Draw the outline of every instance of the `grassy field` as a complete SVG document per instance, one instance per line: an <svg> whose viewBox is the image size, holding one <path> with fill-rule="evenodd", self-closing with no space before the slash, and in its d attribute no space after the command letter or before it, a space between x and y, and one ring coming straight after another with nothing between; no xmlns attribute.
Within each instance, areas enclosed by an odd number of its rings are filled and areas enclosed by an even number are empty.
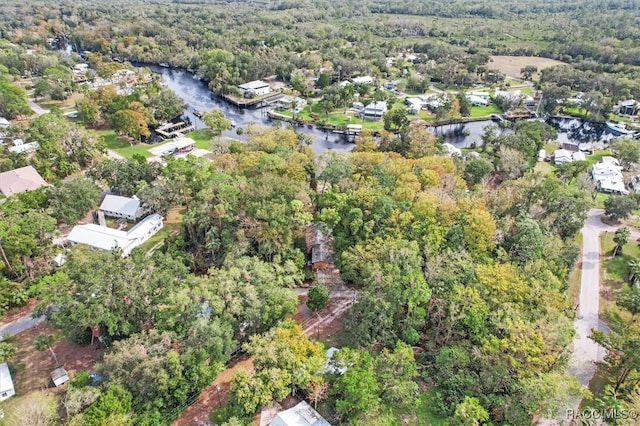
<svg viewBox="0 0 640 426"><path fill-rule="evenodd" d="M98 134L103 140L108 149L112 150L126 158L132 158L134 154L138 154L147 158L152 156L148 150L152 146L144 143L136 144L132 144L126 139L117 136L113 130L103 130L97 132Z"/></svg>
<svg viewBox="0 0 640 426"><path fill-rule="evenodd" d="M536 79L539 77L539 73L542 69L558 65L568 65L566 63L552 59L529 56L513 56L493 55L490 59L489 67L497 69L507 76L518 79L522 78L520 71L523 68L528 65L535 65L538 69L538 73L534 74L533 78Z"/></svg>
<svg viewBox="0 0 640 426"><path fill-rule="evenodd" d="M484 117L488 117L492 114L502 114L503 112L496 104L491 104L485 107L477 106L471 107L471 117L477 118Z"/></svg>

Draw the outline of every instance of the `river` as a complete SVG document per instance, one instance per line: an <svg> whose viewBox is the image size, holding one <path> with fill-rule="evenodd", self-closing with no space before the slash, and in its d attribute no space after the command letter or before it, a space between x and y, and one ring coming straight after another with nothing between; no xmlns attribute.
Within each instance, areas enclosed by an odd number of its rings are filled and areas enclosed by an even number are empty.
<svg viewBox="0 0 640 426"><path fill-rule="evenodd" d="M152 65L148 66L152 71L162 75L164 84L171 89L189 105L185 114L189 116L196 128L202 128L206 125L192 113L196 110L206 111L219 107L229 119L233 119L238 127L245 129L250 124L274 125L273 121L268 119L266 115L267 108L255 109L248 108L242 109L234 106L217 97L213 97L206 83L197 79L186 70L167 68ZM546 121L559 130L558 142L577 144L587 142L608 141L613 137L604 124L585 122L579 119L573 118L553 117ZM477 146L481 145L481 139L485 126L497 124L489 120L433 127L428 128L435 133L443 136L444 142L450 143L459 148ZM310 137L312 141L311 145L315 153L319 154L327 150L350 151L355 145L347 141L344 135L327 132L306 126L298 126L296 130ZM246 134L238 135L234 129L229 131L224 131L223 135L243 140L247 139ZM509 128L503 131L510 132Z"/></svg>

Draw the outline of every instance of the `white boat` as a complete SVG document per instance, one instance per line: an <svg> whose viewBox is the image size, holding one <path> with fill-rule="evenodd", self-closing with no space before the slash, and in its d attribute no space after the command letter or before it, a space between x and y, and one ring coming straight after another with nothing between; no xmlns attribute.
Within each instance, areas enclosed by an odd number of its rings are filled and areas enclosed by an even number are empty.
<svg viewBox="0 0 640 426"><path fill-rule="evenodd" d="M607 121L606 124L607 128L613 135L618 136L632 136L637 132L626 128L625 124L623 123L616 123Z"/></svg>

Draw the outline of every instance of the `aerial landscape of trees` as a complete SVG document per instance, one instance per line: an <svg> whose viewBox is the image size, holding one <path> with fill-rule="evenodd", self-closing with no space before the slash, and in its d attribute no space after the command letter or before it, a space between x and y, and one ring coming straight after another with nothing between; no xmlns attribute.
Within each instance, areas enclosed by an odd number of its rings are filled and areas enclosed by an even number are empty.
<svg viewBox="0 0 640 426"><path fill-rule="evenodd" d="M71 383L62 392L22 395L16 413L32 404L46 420L72 425L169 425L240 356L252 369L236 371L208 419L217 424L250 425L261 408L276 401L305 399L333 424L387 424L524 425L557 412L588 393L566 369L575 332L575 270L582 240L578 235L592 206L603 208L608 221L624 221L637 212L638 196L602 195L588 174L593 159L554 166L539 161L542 150L557 148L558 129L541 120L506 121L484 127L481 137L456 155L422 118L453 125L487 116L468 100L464 90L506 90L515 85L538 102L536 116L568 111L603 126L617 101L640 97L640 31L635 20L640 5L622 0L563 3L488 1L343 2L176 0L59 1L5 0L0 6L0 115L11 122L1 133L0 173L31 164L49 185L4 198L0 204L0 313L28 304L53 328L38 335L32 349L52 354L57 368L56 341L96 351L90 372L73 371ZM200 111L205 128L192 133L198 146L212 149L206 156L164 154L149 162L143 149L157 142L156 126L179 119L189 106L146 67L149 63L179 71L207 84L211 95L245 99L237 85L262 78L304 102L293 110L292 125L303 116L325 126L356 103L384 102L389 107L376 128L364 120L350 152L314 148L312 136L294 126L249 123L230 140L233 123L221 108ZM607 384L590 405L639 407L637 342L640 268L631 229L623 225L609 236L612 262L627 273L619 296L603 315L611 332L594 331L591 338L609 351L602 366ZM121 246L107 252L63 243L73 225L89 222L105 193L139 198L142 215L157 213L165 218L165 228L153 241L125 257ZM317 272L307 238L311 228L326 236L339 285ZM557 60L548 68L527 63L517 67L518 80L497 69L494 55L520 55ZM634 138L618 138L608 146L629 174L638 166L640 151ZM349 303L335 330L320 332L321 313L333 308L335 292L349 293ZM430 93L437 105L420 117L407 113L405 99ZM521 107L522 98L491 97L497 113ZM9 153L10 139L37 143L33 153ZM2 361L18 356L11 342L1 342ZM107 227L128 228L128 221L107 219ZM329 346L340 346L329 363L325 354ZM89 68L83 75L73 68L80 63ZM371 83L350 83L365 75ZM114 151L119 143L130 152Z"/></svg>

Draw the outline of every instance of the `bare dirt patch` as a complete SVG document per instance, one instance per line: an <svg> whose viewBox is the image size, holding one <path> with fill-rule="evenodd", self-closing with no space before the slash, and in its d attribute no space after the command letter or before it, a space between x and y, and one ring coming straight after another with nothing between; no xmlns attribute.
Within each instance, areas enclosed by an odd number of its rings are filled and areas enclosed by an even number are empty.
<svg viewBox="0 0 640 426"><path fill-rule="evenodd" d="M55 360L49 351L36 351L35 346L35 338L41 334L52 334L59 337L60 333L43 322L36 326L14 336L9 340L17 349L16 356L9 362L17 395L24 395L30 392L48 388L53 386L49 375L56 367ZM85 370L91 370L96 362L102 357L102 349L95 347L77 345L65 338L59 338L54 344L52 348L59 361L60 365L64 367L72 378L75 373Z"/></svg>
<svg viewBox="0 0 640 426"><path fill-rule="evenodd" d="M558 65L569 65L563 62L552 59L532 56L513 56L495 55L490 58L489 68L497 69L509 77L520 79L522 78L520 70L528 65L533 65L537 67L538 73L534 74L533 80L537 80L539 77L539 72L543 69Z"/></svg>

